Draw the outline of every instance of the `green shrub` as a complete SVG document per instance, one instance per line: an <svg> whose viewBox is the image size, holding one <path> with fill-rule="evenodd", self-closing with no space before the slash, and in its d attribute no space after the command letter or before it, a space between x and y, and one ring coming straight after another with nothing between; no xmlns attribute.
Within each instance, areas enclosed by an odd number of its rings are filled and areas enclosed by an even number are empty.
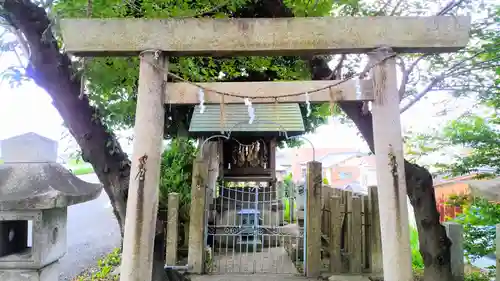
<svg viewBox="0 0 500 281"><path fill-rule="evenodd" d="M411 227L410 230L410 239L412 259L412 264L414 279L414 281L423 281L424 265L423 259L419 251L418 229ZM494 271L482 272L476 271L478 272L470 272L466 273L464 277L464 281L490 281L494 274Z"/></svg>
<svg viewBox="0 0 500 281"><path fill-rule="evenodd" d="M424 267L423 259L419 251L419 243L418 232L416 228L412 227L410 227L410 241L411 247L412 263L412 267L416 270L423 269Z"/></svg>
<svg viewBox="0 0 500 281"><path fill-rule="evenodd" d="M98 261L97 268L91 272L86 273L82 274L74 279L74 281L116 281L120 278L118 274L113 274L113 270L119 266L121 262L121 249L117 248L112 252Z"/></svg>
<svg viewBox="0 0 500 281"><path fill-rule="evenodd" d="M500 204L490 202L487 200L479 198L468 198L460 201L460 204L464 212L458 216L453 220L463 226L464 236L464 248L466 253L466 257L470 262L490 254L495 252L496 247L495 243L496 231L495 225L500 223ZM456 198L452 197L450 201Z"/></svg>
<svg viewBox="0 0 500 281"><path fill-rule="evenodd" d="M464 277L464 281L491 281L494 276L493 272L469 272L471 273L466 273Z"/></svg>
<svg viewBox="0 0 500 281"><path fill-rule="evenodd" d="M292 222L291 219L291 213L290 200L285 198L283 201L284 205L284 220L287 222ZM294 204L293 208L296 209L296 204L294 200Z"/></svg>
<svg viewBox="0 0 500 281"><path fill-rule="evenodd" d="M172 140L169 146L163 153L161 163L161 169L159 191L159 205L160 209L166 209L168 202L168 194L174 192L179 194L179 204L181 210L188 210L188 208L191 198L192 166L197 154L197 149L194 143L190 140L183 138L177 138ZM186 220L187 211L179 213L181 220Z"/></svg>

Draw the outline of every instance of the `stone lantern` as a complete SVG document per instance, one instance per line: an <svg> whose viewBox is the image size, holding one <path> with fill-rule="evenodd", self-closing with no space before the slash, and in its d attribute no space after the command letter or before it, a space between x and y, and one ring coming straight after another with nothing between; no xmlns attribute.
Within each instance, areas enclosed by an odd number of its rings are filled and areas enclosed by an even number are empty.
<svg viewBox="0 0 500 281"><path fill-rule="evenodd" d="M102 190L102 186L98 184L92 184L82 181L56 162L57 156L57 142L33 133L29 133L1 141L1 145L4 164L0 165L0 281L57 281L59 277L58 261L65 255L67 247L66 240L67 210L68 206L92 200L98 197ZM28 241L30 235L32 241Z"/></svg>

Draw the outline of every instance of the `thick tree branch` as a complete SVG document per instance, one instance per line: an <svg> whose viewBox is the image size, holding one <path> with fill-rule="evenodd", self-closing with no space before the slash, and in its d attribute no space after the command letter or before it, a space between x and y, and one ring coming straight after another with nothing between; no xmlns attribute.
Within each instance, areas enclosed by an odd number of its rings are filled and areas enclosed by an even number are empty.
<svg viewBox="0 0 500 281"><path fill-rule="evenodd" d="M410 64L408 68L404 69L402 72L402 77L401 84L399 88L399 93L400 99L403 99L405 95L407 87L406 87L409 80L409 78L413 71L420 61L421 61L429 56L429 54L425 54L419 57ZM403 61L403 59L400 60Z"/></svg>
<svg viewBox="0 0 500 281"><path fill-rule="evenodd" d="M400 113L403 113L420 100L432 90L437 84L443 80L445 76L444 75L440 75L438 76L433 78L424 89L417 94L413 96L411 100L405 105L400 109Z"/></svg>
<svg viewBox="0 0 500 281"><path fill-rule="evenodd" d="M409 76L411 75L413 71L420 61L430 56L432 54L423 54L411 63L407 69L402 69L402 74L403 72L401 84L399 88L399 95L401 100L405 96L406 90L406 86L409 80ZM452 0L442 9L436 15L445 15L465 1L466 0L462 0L456 1ZM411 106L416 102L422 98L429 90L428 90L419 98L412 103L408 105ZM394 15L396 9L400 3L398 3L391 14ZM409 107L400 110L402 112L406 111Z"/></svg>
<svg viewBox="0 0 500 281"><path fill-rule="evenodd" d="M379 1L383 4L382 5L378 11L373 15L377 16L382 16L387 14L386 12L387 8L391 5L392 1L393 0L388 0L388 1L384 3L384 1Z"/></svg>
<svg viewBox="0 0 500 281"><path fill-rule="evenodd" d="M446 73L448 75L459 72L469 71L471 69L469 68L458 68L462 66L466 63L466 62L471 61L482 54L489 52L492 52L496 50L500 51L500 47L492 50L485 49L482 49L476 52L470 56L465 58L460 61L449 67ZM475 62L473 66L477 67L477 66L482 64L486 64L493 61L498 61L498 57L496 57L490 60L484 60L479 62Z"/></svg>
<svg viewBox="0 0 500 281"><path fill-rule="evenodd" d="M399 0L396 4L392 10L389 14L391 16L397 15L395 14L399 12L396 10L398 9L400 5L405 1L403 0Z"/></svg>
<svg viewBox="0 0 500 281"><path fill-rule="evenodd" d="M400 98L400 100L403 99L404 95L406 92L406 86L408 82L409 78L406 71L406 66L403 58L399 56L397 58L397 64L400 68L401 71L403 75L398 91Z"/></svg>
<svg viewBox="0 0 500 281"><path fill-rule="evenodd" d="M459 67L464 65L468 61L470 61L485 52L484 50L480 50L472 55L461 60L451 66L440 74L436 76L428 83L424 89L417 94L413 96L411 100L400 109L400 113L404 112L428 94L434 87L452 74L456 74L459 69L459 72L470 72L471 70L470 68L460 69ZM417 59L408 70L408 73L411 67L416 65ZM403 76L403 80L408 77L409 74ZM423 59L425 55L418 58Z"/></svg>
<svg viewBox="0 0 500 281"><path fill-rule="evenodd" d="M450 12L455 8L457 7L464 2L466 1L464 0L460 0L458 1L452 0L440 10L441 11L437 13L438 17L440 15L444 15Z"/></svg>

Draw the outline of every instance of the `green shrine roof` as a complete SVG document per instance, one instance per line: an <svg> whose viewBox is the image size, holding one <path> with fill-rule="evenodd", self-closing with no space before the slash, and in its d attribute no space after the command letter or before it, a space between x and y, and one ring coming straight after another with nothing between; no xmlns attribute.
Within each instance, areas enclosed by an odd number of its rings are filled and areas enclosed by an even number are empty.
<svg viewBox="0 0 500 281"><path fill-rule="evenodd" d="M243 104L226 104L224 107L225 114L224 127L222 131L221 124L221 109L220 105L206 105L204 113L200 113L200 109L199 105L195 106L189 129L190 134L194 135L209 136L207 135L219 134L223 131L226 133L231 129L232 134L240 135L279 136L281 132L286 131L288 136L293 136L303 134L305 130L299 103L279 103L277 104L253 104L252 106L255 110L255 118L252 124L249 124L249 120L248 107Z"/></svg>

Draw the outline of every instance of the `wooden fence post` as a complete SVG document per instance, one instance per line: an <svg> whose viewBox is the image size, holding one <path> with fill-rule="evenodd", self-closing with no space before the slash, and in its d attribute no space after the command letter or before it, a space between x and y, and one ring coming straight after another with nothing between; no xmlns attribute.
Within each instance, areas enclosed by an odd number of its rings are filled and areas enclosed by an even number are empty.
<svg viewBox="0 0 500 281"><path fill-rule="evenodd" d="M207 185L206 206L211 204L214 198L216 190L218 175L219 177L219 169L220 165L219 154L220 146L218 141L208 141L203 148L203 154L208 163L208 174Z"/></svg>
<svg viewBox="0 0 500 281"><path fill-rule="evenodd" d="M409 236L408 205L406 191L402 138L399 103L400 99L397 82L395 58L390 56L394 54L390 48L380 48L369 54L370 63L376 64L373 68L372 73L374 84L375 97L372 103L372 110L375 156L379 198L383 259L384 277L385 281L413 281L410 241Z"/></svg>
<svg viewBox="0 0 500 281"><path fill-rule="evenodd" d="M351 254L353 247L352 242L353 244L352 235L352 205L353 195L352 191L348 190L344 190L343 194L344 196L344 200L346 208L345 223L345 230L343 234L344 236L344 248L343 263L343 267L345 271L350 272L350 268Z"/></svg>
<svg viewBox="0 0 500 281"><path fill-rule="evenodd" d="M362 231L362 202L360 196L354 196L352 199L352 205L351 228L351 236L349 237L350 241L351 248L349 254L350 254L349 265L349 270L351 274L361 274L363 271L362 245L362 238L363 240Z"/></svg>
<svg viewBox="0 0 500 281"><path fill-rule="evenodd" d="M500 281L500 224L497 224L496 227L496 281Z"/></svg>
<svg viewBox="0 0 500 281"><path fill-rule="evenodd" d="M371 209L371 213L369 214L370 220L370 255L371 253L370 260L371 272L373 275L383 277L383 260L381 240L380 219L379 207L378 198L378 190L377 186L369 186L369 197Z"/></svg>
<svg viewBox="0 0 500 281"><path fill-rule="evenodd" d="M344 220L345 212L345 205L341 201L341 196L333 196L329 198L330 218L330 224L329 249L330 258L329 263L330 272L333 274L341 274L343 270L342 262L341 249L341 239L343 234L342 231L342 225Z"/></svg>
<svg viewBox="0 0 500 281"><path fill-rule="evenodd" d="M165 74L157 69L153 64L159 64L166 72L168 61L161 53L151 52L141 54L136 115L135 116L133 154L131 166L129 188L127 205L120 279L122 281L146 281L151 280L153 267L153 251L158 209L158 189L160 174L160 166L164 127L164 90Z"/></svg>
<svg viewBox="0 0 500 281"><path fill-rule="evenodd" d="M177 263L178 234L178 230L179 198L179 193L170 193L168 196L168 205L167 224L167 228L166 235L167 233L166 242L167 242L166 249L166 265L176 265Z"/></svg>
<svg viewBox="0 0 500 281"><path fill-rule="evenodd" d="M197 159L193 164L193 174L191 192L190 217L189 232L188 261L188 265L192 267L192 272L198 274L204 273L204 263L205 253L204 249L205 243L205 235L204 231L205 227L205 215L206 191L208 180L208 164L202 159Z"/></svg>
<svg viewBox="0 0 500 281"><path fill-rule="evenodd" d="M320 162L312 161L307 163L307 183L306 190L307 194L306 211L306 258L305 271L307 277L316 277L320 276L320 271L322 266L321 259L321 200L322 178L322 166Z"/></svg>
<svg viewBox="0 0 500 281"><path fill-rule="evenodd" d="M371 272L371 219L370 217L372 212L371 210L371 206L369 198L369 190L367 195L362 197L363 199L363 256L363 264L364 266L363 271L368 273Z"/></svg>
<svg viewBox="0 0 500 281"><path fill-rule="evenodd" d="M452 274L454 278L454 281L464 281L464 260L463 256L464 252L463 239L463 228L460 224L452 222L446 222L442 224L445 226L445 229L448 237L452 243L450 250L451 264L451 268Z"/></svg>

